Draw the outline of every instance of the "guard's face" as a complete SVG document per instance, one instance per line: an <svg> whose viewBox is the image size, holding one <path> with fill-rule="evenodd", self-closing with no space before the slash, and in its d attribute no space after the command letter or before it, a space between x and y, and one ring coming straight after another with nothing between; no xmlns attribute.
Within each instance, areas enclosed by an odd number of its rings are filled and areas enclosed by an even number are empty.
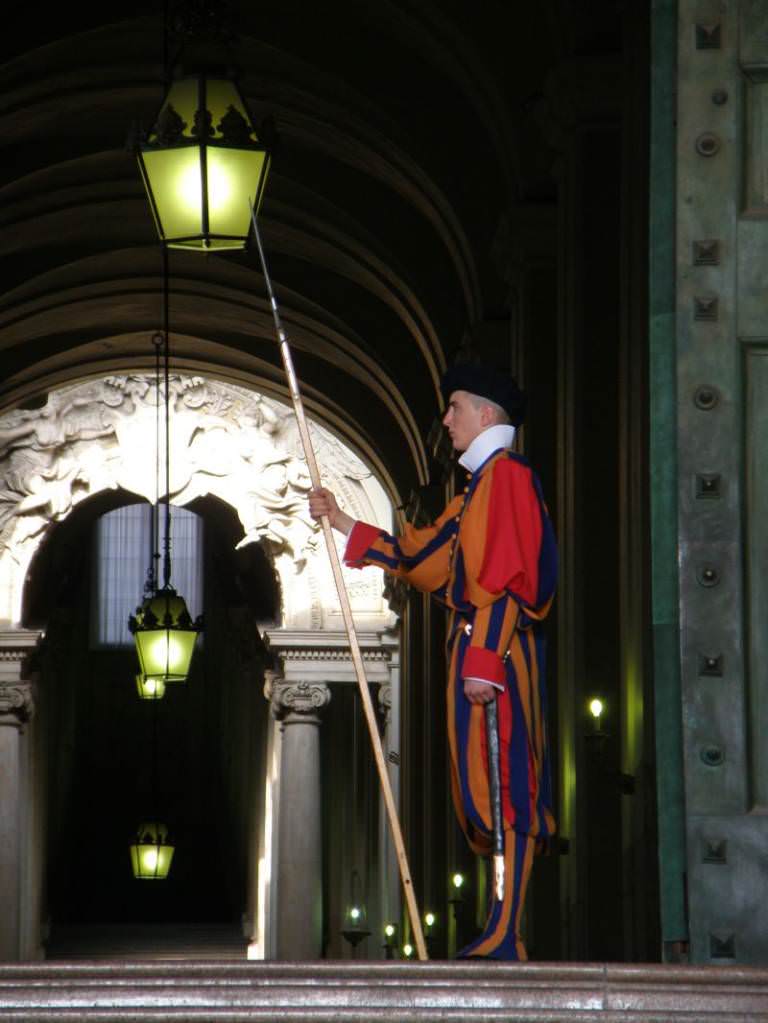
<svg viewBox="0 0 768 1023"><path fill-rule="evenodd" d="M476 406L467 392L459 390L451 393L447 410L442 421L448 432L455 450L459 452L464 452L471 443L488 425L488 407L481 404Z"/></svg>

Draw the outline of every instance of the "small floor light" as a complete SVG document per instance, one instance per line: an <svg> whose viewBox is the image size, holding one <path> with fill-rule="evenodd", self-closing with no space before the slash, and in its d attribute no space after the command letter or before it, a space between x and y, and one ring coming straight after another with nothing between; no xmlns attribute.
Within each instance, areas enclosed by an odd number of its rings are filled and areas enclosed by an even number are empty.
<svg viewBox="0 0 768 1023"><path fill-rule="evenodd" d="M384 949L386 959L393 959L395 950L397 943L397 924L390 922L386 922L383 928L384 938Z"/></svg>
<svg viewBox="0 0 768 1023"><path fill-rule="evenodd" d="M158 822L145 822L139 826L134 843L130 847L131 863L134 877L143 880L163 880L167 878L174 852L174 846L169 843L167 826Z"/></svg>
<svg viewBox="0 0 768 1023"><path fill-rule="evenodd" d="M366 916L364 908L360 905L354 904L347 909L345 924L342 933L343 937L355 948L360 942L370 935L370 931L366 928Z"/></svg>
<svg viewBox="0 0 768 1023"><path fill-rule="evenodd" d="M342 935L350 944L354 950L361 941L371 934L366 924L366 912L364 906L358 899L358 893L360 886L358 871L353 868L350 878L350 902L345 914L345 920Z"/></svg>
<svg viewBox="0 0 768 1023"><path fill-rule="evenodd" d="M463 894L462 890L464 885L465 879L461 873L455 872L451 878L451 896L449 901L453 903L459 903L463 901Z"/></svg>

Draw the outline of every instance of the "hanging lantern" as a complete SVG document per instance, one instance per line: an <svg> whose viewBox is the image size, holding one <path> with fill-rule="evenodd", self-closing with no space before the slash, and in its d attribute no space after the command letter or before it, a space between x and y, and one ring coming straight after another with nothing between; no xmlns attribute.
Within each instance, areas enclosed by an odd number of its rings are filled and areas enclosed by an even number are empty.
<svg viewBox="0 0 768 1023"><path fill-rule="evenodd" d="M138 879L153 880L162 880L167 879L174 853L174 846L168 843L168 829L164 824L157 822L145 822L138 827L135 841L130 847L131 863L134 877Z"/></svg>
<svg viewBox="0 0 768 1023"><path fill-rule="evenodd" d="M203 628L200 618L193 622L183 598L170 588L159 590L138 608L136 614L129 619L129 627L134 636L141 672L145 686L151 682L164 686L170 682L182 682L186 680L198 632Z"/></svg>
<svg viewBox="0 0 768 1023"><path fill-rule="evenodd" d="M165 685L164 681L154 678L147 679L143 674L138 673L135 677L138 694L141 699L154 700L162 699L165 694Z"/></svg>
<svg viewBox="0 0 768 1023"><path fill-rule="evenodd" d="M174 81L167 95L154 127L137 148L137 156L160 239L169 247L204 250L244 249L251 227L250 204L258 211L270 163L270 152L259 139L242 97L233 81L201 75Z"/></svg>

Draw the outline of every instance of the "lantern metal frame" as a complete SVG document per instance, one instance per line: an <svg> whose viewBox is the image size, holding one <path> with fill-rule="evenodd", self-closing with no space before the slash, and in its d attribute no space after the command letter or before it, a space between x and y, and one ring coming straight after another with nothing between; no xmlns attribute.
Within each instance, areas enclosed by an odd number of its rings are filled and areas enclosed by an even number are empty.
<svg viewBox="0 0 768 1023"><path fill-rule="evenodd" d="M172 81L152 130L138 140L135 151L160 240L166 246L203 251L215 251L246 248L251 231L251 212L247 199L258 209L262 199L271 159L270 149L260 138L239 88L233 79L201 73ZM270 136L269 122L261 129L262 135Z"/></svg>
<svg viewBox="0 0 768 1023"><path fill-rule="evenodd" d="M134 842L130 846L131 865L134 877L140 880L163 880L167 879L176 847L170 842L166 825L157 821L150 821L139 824Z"/></svg>

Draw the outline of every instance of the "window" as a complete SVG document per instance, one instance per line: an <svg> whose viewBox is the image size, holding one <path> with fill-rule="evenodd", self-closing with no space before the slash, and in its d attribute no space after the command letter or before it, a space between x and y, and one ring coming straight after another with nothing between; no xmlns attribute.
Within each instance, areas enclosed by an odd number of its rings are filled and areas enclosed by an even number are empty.
<svg viewBox="0 0 768 1023"><path fill-rule="evenodd" d="M94 543L94 585L92 589L91 628L91 647L112 647L133 646L133 639L128 628L128 619L144 598L144 588L152 555L152 506L141 503L122 507L101 516L96 525ZM202 612L202 521L199 516L182 508L171 509L172 565L171 584L184 598L193 619ZM163 582L162 555L165 532L164 508L160 508L160 549L161 557L157 568L159 585Z"/></svg>

